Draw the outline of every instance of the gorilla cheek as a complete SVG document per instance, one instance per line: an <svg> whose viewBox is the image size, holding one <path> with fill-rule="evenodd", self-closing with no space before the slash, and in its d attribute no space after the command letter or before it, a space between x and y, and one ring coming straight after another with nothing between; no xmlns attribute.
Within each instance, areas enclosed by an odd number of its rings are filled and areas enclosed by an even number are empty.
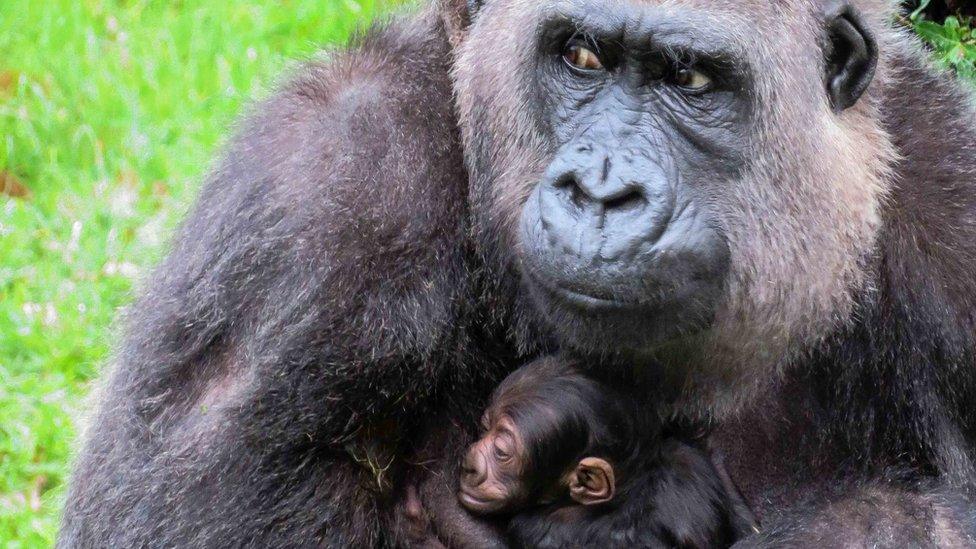
<svg viewBox="0 0 976 549"><path fill-rule="evenodd" d="M525 203L521 211L518 235L520 252L523 269L534 269L539 267L538 263L548 254L552 243L548 246L543 245L548 239L544 228L540 205L540 190L537 186Z"/></svg>

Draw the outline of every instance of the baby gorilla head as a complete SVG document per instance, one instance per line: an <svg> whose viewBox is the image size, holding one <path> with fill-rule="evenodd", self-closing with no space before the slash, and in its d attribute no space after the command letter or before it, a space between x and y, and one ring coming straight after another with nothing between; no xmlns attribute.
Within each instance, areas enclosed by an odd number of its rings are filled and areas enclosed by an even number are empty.
<svg viewBox="0 0 976 549"><path fill-rule="evenodd" d="M632 419L624 414L621 397L600 384L577 373L569 367L555 360L542 360L516 371L497 388L482 421L483 435L469 449L462 465L460 500L467 509L476 513L514 513L529 506L563 500L584 505L593 505L611 501L614 497L619 469L615 474L614 465L636 437L632 436Z"/></svg>

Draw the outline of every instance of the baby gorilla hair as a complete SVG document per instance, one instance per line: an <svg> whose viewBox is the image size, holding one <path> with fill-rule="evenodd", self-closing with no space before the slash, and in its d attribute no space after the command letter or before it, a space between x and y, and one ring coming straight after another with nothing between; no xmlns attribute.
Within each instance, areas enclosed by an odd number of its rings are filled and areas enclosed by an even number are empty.
<svg viewBox="0 0 976 549"><path fill-rule="evenodd" d="M510 542L517 547L712 547L728 545L753 530L756 522L735 489L697 442L683 435L684 431L670 426L665 439L660 421L627 392L597 381L561 360L549 357L523 367L505 379L496 390L483 419L485 433L470 448L464 464L459 496L463 505L474 513L502 515L507 519Z"/></svg>
<svg viewBox="0 0 976 549"><path fill-rule="evenodd" d="M516 372L499 386L489 412L507 416L517 426L525 448L523 474L529 498L546 498L558 495L549 493L580 459L587 455L604 456L618 468L627 463L639 444L639 438L636 434L637 418L630 414L637 408L625 403L625 397L584 376L568 365L553 359L546 359Z"/></svg>

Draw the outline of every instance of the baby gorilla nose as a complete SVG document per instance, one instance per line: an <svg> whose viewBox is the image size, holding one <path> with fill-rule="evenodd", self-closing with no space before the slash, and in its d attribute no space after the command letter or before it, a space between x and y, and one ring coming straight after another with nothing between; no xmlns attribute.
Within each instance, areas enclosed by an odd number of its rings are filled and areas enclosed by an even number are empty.
<svg viewBox="0 0 976 549"><path fill-rule="evenodd" d="M474 488L482 484L487 479L487 466L483 455L478 449L476 444L471 447L467 453L461 465L461 477L462 485L470 488Z"/></svg>

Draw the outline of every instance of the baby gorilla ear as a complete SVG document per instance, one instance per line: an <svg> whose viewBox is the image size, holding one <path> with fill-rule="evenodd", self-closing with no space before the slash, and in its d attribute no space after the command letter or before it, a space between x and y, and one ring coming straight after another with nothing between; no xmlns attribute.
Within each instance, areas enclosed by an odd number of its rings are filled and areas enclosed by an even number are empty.
<svg viewBox="0 0 976 549"><path fill-rule="evenodd" d="M572 499L583 505L591 505L603 503L611 500L615 492L615 478L612 466L605 460L593 457L588 457L581 460L571 475L569 481L569 488Z"/></svg>

